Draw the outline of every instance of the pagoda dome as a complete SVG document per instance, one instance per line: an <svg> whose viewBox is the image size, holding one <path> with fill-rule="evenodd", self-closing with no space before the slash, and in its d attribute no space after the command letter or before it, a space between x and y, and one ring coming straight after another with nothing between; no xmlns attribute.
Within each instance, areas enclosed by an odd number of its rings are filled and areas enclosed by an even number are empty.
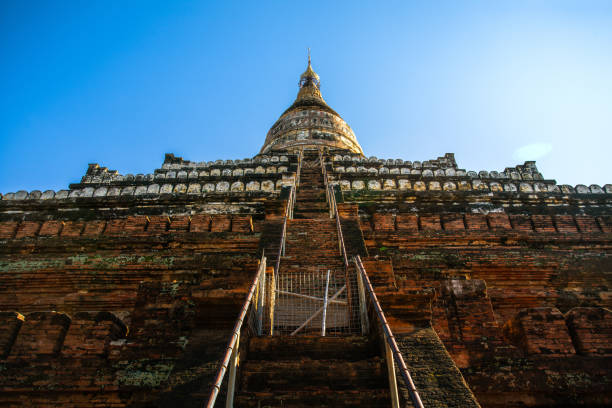
<svg viewBox="0 0 612 408"><path fill-rule="evenodd" d="M346 150L363 155L363 152L350 126L331 108L327 104L320 93L320 78L312 68L309 55L307 69L300 77L298 94L296 100L280 117L269 130L260 154L264 154L271 150L282 150L295 151L305 148L318 148L323 147Z"/></svg>

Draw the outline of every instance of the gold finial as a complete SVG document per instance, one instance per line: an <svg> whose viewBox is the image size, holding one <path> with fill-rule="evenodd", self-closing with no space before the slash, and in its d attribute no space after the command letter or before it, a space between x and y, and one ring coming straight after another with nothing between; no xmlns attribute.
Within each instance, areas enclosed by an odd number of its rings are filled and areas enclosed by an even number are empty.
<svg viewBox="0 0 612 408"><path fill-rule="evenodd" d="M320 79L318 75L313 71L311 64L311 57L310 48L308 48L308 65L306 71L301 75L300 80L300 87L312 84L318 88Z"/></svg>

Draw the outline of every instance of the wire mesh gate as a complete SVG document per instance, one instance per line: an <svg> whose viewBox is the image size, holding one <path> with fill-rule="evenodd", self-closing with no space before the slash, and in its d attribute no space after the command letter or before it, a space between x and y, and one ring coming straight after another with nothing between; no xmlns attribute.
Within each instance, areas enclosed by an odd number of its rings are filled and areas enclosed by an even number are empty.
<svg viewBox="0 0 612 408"><path fill-rule="evenodd" d="M361 330L359 312L359 296L357 290L357 278L353 269L347 271L343 268L333 269L319 267L307 269L283 271L278 275L275 293L273 320L273 335L282 335L319 334L324 336L335 335L360 334Z"/></svg>

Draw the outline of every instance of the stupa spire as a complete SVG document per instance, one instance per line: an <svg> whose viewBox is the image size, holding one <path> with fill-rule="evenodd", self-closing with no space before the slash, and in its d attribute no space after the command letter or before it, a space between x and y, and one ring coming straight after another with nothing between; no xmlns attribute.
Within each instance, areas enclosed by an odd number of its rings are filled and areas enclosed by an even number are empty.
<svg viewBox="0 0 612 408"><path fill-rule="evenodd" d="M307 69L300 75L299 90L296 100L281 116L269 131L260 153L265 153L271 150L290 150L317 147L326 147L346 150L361 154L363 153L350 126L332 109L327 104L320 93L320 77L312 68L310 49L308 49Z"/></svg>
<svg viewBox="0 0 612 408"><path fill-rule="evenodd" d="M297 100L310 97L310 98L314 97L323 100L322 96L320 92L320 78L318 74L313 70L311 63L311 59L310 48L308 50L308 62L307 69L301 74L299 84L300 89L298 93Z"/></svg>

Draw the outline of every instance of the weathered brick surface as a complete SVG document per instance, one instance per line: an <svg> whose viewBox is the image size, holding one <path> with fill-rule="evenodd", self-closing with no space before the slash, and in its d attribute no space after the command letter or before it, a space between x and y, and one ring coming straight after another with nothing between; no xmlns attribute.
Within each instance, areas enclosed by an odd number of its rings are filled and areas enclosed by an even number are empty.
<svg viewBox="0 0 612 408"><path fill-rule="evenodd" d="M601 230L597 221L594 217L586 216L575 216L575 220L581 233L585 233L600 232Z"/></svg>
<svg viewBox="0 0 612 408"><path fill-rule="evenodd" d="M465 229L465 225L464 221L463 214L444 214L442 217L443 226L444 230L451 231L459 231Z"/></svg>
<svg viewBox="0 0 612 408"><path fill-rule="evenodd" d="M169 231L176 232L180 231L183 232L189 231L190 224L191 220L191 217L187 216L173 216L172 218L171 216Z"/></svg>
<svg viewBox="0 0 612 408"><path fill-rule="evenodd" d="M372 219L373 225L374 230L379 231L389 231L395 229L395 218L393 214L374 214Z"/></svg>
<svg viewBox="0 0 612 408"><path fill-rule="evenodd" d="M575 353L567 327L563 316L559 310L554 308L533 308L521 311L512 319L505 324L503 328L505 336L514 344L518 346L528 354L563 355L567 355Z"/></svg>
<svg viewBox="0 0 612 408"><path fill-rule="evenodd" d="M168 216L150 216L147 227L147 234L158 234L163 233L167 231L169 225L169 221L170 221Z"/></svg>
<svg viewBox="0 0 612 408"><path fill-rule="evenodd" d="M601 217L597 217L597 220L599 225L603 232L610 233L612 232L612 216L599 216Z"/></svg>
<svg viewBox="0 0 612 408"><path fill-rule="evenodd" d="M578 229L575 220L573 216L563 215L558 215L553 218L555 218L555 222L557 229L560 233L574 233L578 232Z"/></svg>
<svg viewBox="0 0 612 408"><path fill-rule="evenodd" d="M612 356L612 312L606 308L582 307L572 309L566 313L565 318L575 349L579 354L590 355L601 355Z"/></svg>
<svg viewBox="0 0 612 408"><path fill-rule="evenodd" d="M507 230L512 228L509 218L507 214L502 214L492 213L487 216L490 228L493 229L498 229Z"/></svg>
<svg viewBox="0 0 612 408"><path fill-rule="evenodd" d="M6 358L9 354L15 341L24 319L24 316L16 312L0 312L0 359Z"/></svg>
<svg viewBox="0 0 612 408"><path fill-rule="evenodd" d="M59 353L63 344L68 327L70 324L70 319L66 314L55 312L36 312L27 314L19 332L10 354L8 358L20 358L24 359L33 358L40 355L53 355Z"/></svg>
<svg viewBox="0 0 612 408"><path fill-rule="evenodd" d="M39 233L40 236L58 236L60 233L63 227L64 222L58 221L45 221L42 225L40 230Z"/></svg>
<svg viewBox="0 0 612 408"><path fill-rule="evenodd" d="M231 215L216 215L212 217L211 228L211 232L223 232L231 230Z"/></svg>
<svg viewBox="0 0 612 408"><path fill-rule="evenodd" d="M64 225L64 227L61 232L61 236L64 237L79 237L84 229L84 222L72 221L66 221Z"/></svg>
<svg viewBox="0 0 612 408"><path fill-rule="evenodd" d="M440 221L440 215L427 215L425 216L420 216L419 218L420 224L420 228L425 231L438 231L442 229Z"/></svg>
<svg viewBox="0 0 612 408"><path fill-rule="evenodd" d="M534 227L533 228L533 223L531 217L524 215L510 215L510 219L513 229L520 231L528 232L533 231Z"/></svg>
<svg viewBox="0 0 612 408"><path fill-rule="evenodd" d="M41 226L40 222L25 221L20 223L15 234L15 238L34 237L36 236Z"/></svg>
<svg viewBox="0 0 612 408"><path fill-rule="evenodd" d="M98 220L99 221L89 221L85 223L85 226L83 231L82 236L87 237L95 237L101 235L104 230L106 226L106 222Z"/></svg>
<svg viewBox="0 0 612 408"><path fill-rule="evenodd" d="M134 234L143 233L147 225L147 221L146 217L140 216L129 216L125 221L124 228L123 232L129 234Z"/></svg>
<svg viewBox="0 0 612 408"><path fill-rule="evenodd" d="M552 217L547 215L532 215L531 218L536 232L545 233L552 233L557 232L553 224Z"/></svg>
<svg viewBox="0 0 612 408"><path fill-rule="evenodd" d="M402 231L413 231L415 232L419 230L418 223L418 218L416 215L400 214L397 217L397 230Z"/></svg>
<svg viewBox="0 0 612 408"><path fill-rule="evenodd" d="M93 355L106 356L109 351L110 342L124 338L127 333L127 328L114 314L107 312L78 312L73 316L64 341L61 354L75 358Z"/></svg>
<svg viewBox="0 0 612 408"><path fill-rule="evenodd" d="M190 229L191 232L206 232L210 231L210 215L194 215L191 220Z"/></svg>
<svg viewBox="0 0 612 408"><path fill-rule="evenodd" d="M124 219L115 219L108 221L106 227L104 231L104 235L119 235L125 232L125 228L126 220Z"/></svg>
<svg viewBox="0 0 612 408"><path fill-rule="evenodd" d="M475 397L467 386L459 370L445 349L443 344L433 329L428 327L417 329L410 333L396 335L396 341L401 351L425 407L480 407ZM412 406L407 389L397 373L398 383L404 406Z"/></svg>
<svg viewBox="0 0 612 408"><path fill-rule="evenodd" d="M0 406L82 407L87 406L204 406L216 368L264 247L273 269L286 201L258 199L249 192L232 194L176 195L106 198L97 202L78 197L59 204L53 200L0 201L8 211L0 213L0 310L17 310L25 316L23 324L16 313L0 313L0 354L7 354L0 365ZM337 199L356 200L338 205L348 252L362 257L383 308L399 342L427 406L472 406L471 388L484 407L603 406L611 404L609 316L610 300L610 222L599 194L574 203L559 195L522 197L512 192L477 194L468 191L407 193L383 189L370 196L364 189L357 195L347 191ZM319 266L341 267L335 222L329 218L322 188L307 183L322 183L320 165L305 169L293 221L288 222L287 249L280 268L310 268L314 258ZM346 363L347 352L334 362L313 363L298 376L304 383L286 381L301 365L265 361L260 367L277 367L284 374L279 384L305 385L312 373L334 382L333 369L349 372L341 381L367 381L366 363ZM379 380L382 365L378 359L369 366ZM257 381L258 364L254 364L247 382ZM352 399L367 407L366 392ZM389 406L386 388L377 402ZM509 320L505 335L500 327ZM457 366L470 385L466 387ZM271 371L261 374L275 380Z"/></svg>
<svg viewBox="0 0 612 408"><path fill-rule="evenodd" d="M234 216L232 219L231 230L233 232L253 232L252 216L246 216L242 217L238 216Z"/></svg>
<svg viewBox="0 0 612 408"><path fill-rule="evenodd" d="M465 214L465 220L467 227L467 229L472 230L488 230L487 220L485 216L481 214Z"/></svg>
<svg viewBox="0 0 612 408"><path fill-rule="evenodd" d="M19 223L17 222L12 221L9 221L5 222L0 222L0 238L2 239L13 238L15 234L17 227Z"/></svg>

